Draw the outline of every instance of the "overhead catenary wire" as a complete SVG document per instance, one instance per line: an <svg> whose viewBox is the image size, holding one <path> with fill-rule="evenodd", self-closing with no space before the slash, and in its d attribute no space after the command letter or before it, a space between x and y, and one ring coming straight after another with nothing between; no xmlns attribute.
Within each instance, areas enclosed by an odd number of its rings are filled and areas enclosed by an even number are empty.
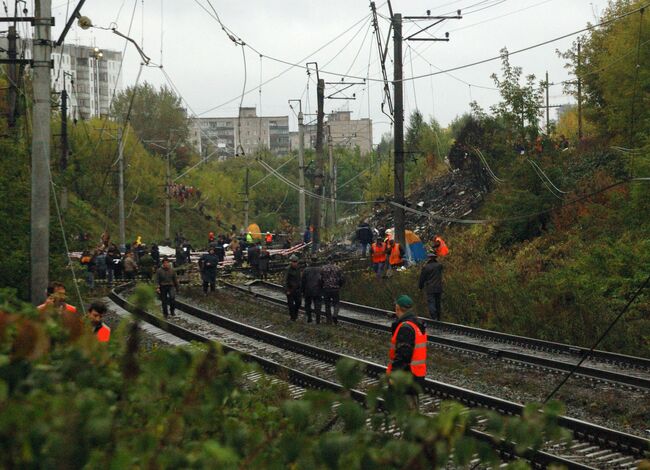
<svg viewBox="0 0 650 470"><path fill-rule="evenodd" d="M549 185L547 181L540 173L540 169L533 164L532 160L528 159L527 160L527 161L532 167L534 171L543 184L552 195L558 199L562 200L562 196L560 195L552 189Z"/></svg>
<svg viewBox="0 0 650 470"><path fill-rule="evenodd" d="M583 28L537 43L509 52L509 56L515 55L547 45L603 26L611 24L639 12L643 9L649 7L650 3L647 3L640 7L612 18L608 19L596 24L591 24ZM401 78L402 82L424 78L473 67L501 59L503 55L499 54L491 57L429 73L422 74L414 76ZM293 67L308 69L305 65L289 61L264 54L247 43L246 46L267 59ZM364 77L353 75L348 75L338 72L321 69L318 71L323 74L362 80ZM383 78L369 78L369 81L383 81Z"/></svg>
<svg viewBox="0 0 650 470"><path fill-rule="evenodd" d="M544 178L557 192L562 194L566 194L567 192L562 190L557 187L543 170L539 164L533 160L529 159L528 158L529 163L539 171L539 172Z"/></svg>

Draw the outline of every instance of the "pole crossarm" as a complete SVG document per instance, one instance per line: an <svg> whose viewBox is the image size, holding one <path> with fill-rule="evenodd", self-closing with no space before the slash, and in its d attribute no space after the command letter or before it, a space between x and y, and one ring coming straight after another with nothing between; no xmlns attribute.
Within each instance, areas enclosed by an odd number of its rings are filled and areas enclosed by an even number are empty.
<svg viewBox="0 0 650 470"><path fill-rule="evenodd" d="M332 93L325 97L325 99L335 99L352 100L356 100L356 94L353 94L351 97L347 96L336 96L351 88L356 85L365 85L365 81L359 82L349 82L341 81L339 82L325 82L326 85L344 85L344 87L336 90Z"/></svg>
<svg viewBox="0 0 650 470"><path fill-rule="evenodd" d="M427 26L422 28L404 39L407 41L449 41L449 33L445 33L445 38L437 38L433 37L427 38L417 37L422 33L439 24L446 20L453 19L463 19L458 9L458 14L451 16L411 16L403 17L403 20L420 21L425 20L433 22Z"/></svg>

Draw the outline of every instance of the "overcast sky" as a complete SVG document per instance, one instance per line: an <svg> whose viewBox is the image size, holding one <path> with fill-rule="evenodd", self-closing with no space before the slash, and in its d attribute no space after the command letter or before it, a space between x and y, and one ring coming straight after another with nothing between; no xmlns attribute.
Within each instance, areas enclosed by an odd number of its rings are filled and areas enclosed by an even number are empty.
<svg viewBox="0 0 650 470"><path fill-rule="evenodd" d="M191 114L203 116L236 116L245 76L247 81L243 106L255 106L265 115L289 115L292 131L298 124L288 105L287 99L303 98L303 111L313 113L316 107L315 75L309 80L305 70L263 58L250 49L246 48L247 75L244 70L241 46L235 45L201 6L210 9L206 0L87 0L82 11L97 26L108 27L115 22L119 31L126 34L135 8L130 36L138 42L155 63L161 64L185 100ZM376 40L372 33L369 3L365 0L211 0L226 26L263 55L294 63L317 61L325 81L339 81L340 77L323 73L328 71L361 77L381 78ZM504 45L511 51L580 29L595 19L607 4L607 0L392 0L393 10L404 15L425 15L428 8L432 15L452 14L460 7L464 18L448 20L431 30L438 37L450 32L450 42L409 42L404 44L404 77L417 76L495 56ZM404 82L406 117L417 107L427 117L435 117L443 126L469 109L468 104L473 99L486 109L499 97L495 91L479 87L494 87L489 74L499 70L500 62L493 62L453 72L451 76L443 74ZM325 100L325 112L348 108L356 118L372 117L375 143L391 128L381 111L382 82L369 82L355 87L356 101ZM542 79L547 69L551 83L569 78L554 50L569 48L573 37L511 57L511 63ZM75 24L66 41L121 51L126 42L111 32L95 28L84 31ZM123 71L123 86L133 85L138 72L140 57L130 43L126 48ZM67 4L71 12L78 0L53 0L53 12L57 26L52 34L57 37L65 21ZM140 79L159 85L167 83L160 68L146 68ZM551 89L551 104L570 102L557 86ZM384 1L376 1L379 13L388 17L388 9ZM389 21L380 17L380 27L385 41ZM404 22L405 36L415 32L417 25ZM280 76L258 88L259 82L269 80L283 72ZM388 61L388 75L392 78L392 63ZM334 86L327 86L326 95L335 90Z"/></svg>

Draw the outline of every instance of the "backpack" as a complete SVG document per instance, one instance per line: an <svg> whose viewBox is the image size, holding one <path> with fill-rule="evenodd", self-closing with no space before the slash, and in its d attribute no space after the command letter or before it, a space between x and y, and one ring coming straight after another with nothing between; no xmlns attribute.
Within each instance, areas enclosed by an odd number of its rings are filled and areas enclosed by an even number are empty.
<svg viewBox="0 0 650 470"><path fill-rule="evenodd" d="M98 270L102 271L106 270L106 255L102 254L101 254L97 256L95 260L96 264Z"/></svg>
<svg viewBox="0 0 650 470"><path fill-rule="evenodd" d="M322 287L325 289L339 289L341 286L341 274L340 270L336 267L330 265L325 267L321 269Z"/></svg>

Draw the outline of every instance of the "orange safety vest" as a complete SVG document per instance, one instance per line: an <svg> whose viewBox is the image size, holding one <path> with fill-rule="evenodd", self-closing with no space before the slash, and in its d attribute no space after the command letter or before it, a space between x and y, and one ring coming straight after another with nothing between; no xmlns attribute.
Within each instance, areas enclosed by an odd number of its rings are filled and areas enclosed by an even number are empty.
<svg viewBox="0 0 650 470"><path fill-rule="evenodd" d="M380 247L377 243L373 243L371 247L372 255L372 263L384 263L386 260L386 245L382 243Z"/></svg>
<svg viewBox="0 0 650 470"><path fill-rule="evenodd" d="M267 234L266 237L266 241L267 243L271 243L272 241L272 234Z"/></svg>
<svg viewBox="0 0 650 470"><path fill-rule="evenodd" d="M104 324L102 324L102 325L98 331L97 331L96 335L99 342L108 342L110 338L111 330L109 327Z"/></svg>
<svg viewBox="0 0 650 470"><path fill-rule="evenodd" d="M389 261L390 265L396 265L400 264L404 261L403 260L400 254L400 245L399 243L395 243L391 250L390 255Z"/></svg>
<svg viewBox="0 0 650 470"><path fill-rule="evenodd" d="M392 372L392 366L396 353L396 343L399 330L405 324L411 325L415 333L415 342L410 364L410 369L412 374L417 377L426 377L426 353L427 337L426 333L422 332L414 322L410 321L399 323L391 339L391 347L389 353L389 364L387 368L387 376Z"/></svg>
<svg viewBox="0 0 650 470"><path fill-rule="evenodd" d="M434 241L440 244L436 250L436 254L439 256L445 256L449 253L449 249L444 241L441 237L435 237Z"/></svg>

